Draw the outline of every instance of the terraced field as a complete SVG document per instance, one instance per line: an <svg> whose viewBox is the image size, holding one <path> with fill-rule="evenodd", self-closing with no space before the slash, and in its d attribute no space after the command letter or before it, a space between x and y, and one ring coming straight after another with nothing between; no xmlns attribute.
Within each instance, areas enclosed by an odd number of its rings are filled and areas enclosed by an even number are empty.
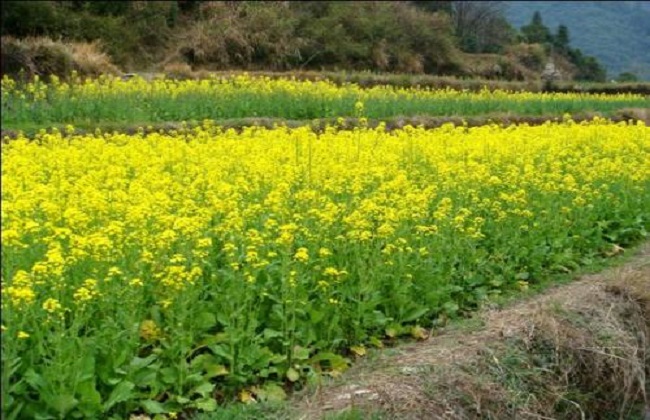
<svg viewBox="0 0 650 420"><path fill-rule="evenodd" d="M535 94L485 91L478 93L348 85L245 77L180 82L108 79L21 85L4 78L2 84L2 129L40 128L41 132L29 138L22 134L2 145L2 409L7 418L123 418L138 412L170 419L180 413L217 412L226 401L279 400L319 375L340 375L353 357L403 336L423 338L425 330L471 312L495 296L515 293L548 281L550 276L588 266L617 248L640 242L650 227L650 129L642 122L613 122L603 117L578 123L565 113L584 111L610 112L623 107L643 107L649 100L638 95ZM523 115L557 115L562 120L534 126L490 124L478 127L449 124L433 129L409 126L388 131L383 124L369 128L367 119L406 115L478 115L503 110ZM349 130L334 122L316 133L309 125L223 129L214 119L256 117L303 119L356 117L360 125ZM128 124L196 120L195 124L164 131L142 129L132 134L98 129L80 135L74 127L113 122Z"/></svg>

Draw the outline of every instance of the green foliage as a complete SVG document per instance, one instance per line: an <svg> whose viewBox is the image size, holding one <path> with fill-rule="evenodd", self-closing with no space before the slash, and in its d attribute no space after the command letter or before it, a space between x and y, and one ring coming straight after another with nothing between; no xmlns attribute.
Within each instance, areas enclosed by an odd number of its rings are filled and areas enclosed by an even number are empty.
<svg viewBox="0 0 650 420"><path fill-rule="evenodd" d="M624 72L620 73L617 79L618 82L637 82L638 78L636 74L629 72Z"/></svg>
<svg viewBox="0 0 650 420"><path fill-rule="evenodd" d="M606 72L602 67L595 57L587 56L583 55L580 49L569 49L567 53L570 60L577 68L577 73L575 76L575 80L594 82L606 82Z"/></svg>
<svg viewBox="0 0 650 420"><path fill-rule="evenodd" d="M413 5L423 10L430 12L443 12L451 15L453 10L453 1L447 1L425 0L416 0L411 2Z"/></svg>
<svg viewBox="0 0 650 420"><path fill-rule="evenodd" d="M641 1L604 2L559 1L508 1L505 13L510 22L517 27L528 24L534 11L540 11L547 26L557 28L559 24L566 26L571 34L571 45L582 50L584 54L596 57L610 75L616 75L622 72L631 72L637 74L640 80L650 80L650 54L645 53L650 50L650 3Z"/></svg>
<svg viewBox="0 0 650 420"><path fill-rule="evenodd" d="M10 35L21 37L47 35L60 31L64 28L63 15L60 8L56 7L54 3L50 1L4 1L0 3L1 19L1 31L2 35Z"/></svg>
<svg viewBox="0 0 650 420"><path fill-rule="evenodd" d="M521 27L521 31L527 43L532 43L545 44L552 41L552 36L548 28L543 23L541 15L539 11L535 11L531 20L529 24Z"/></svg>
<svg viewBox="0 0 650 420"><path fill-rule="evenodd" d="M362 98L364 105L364 116L371 118L426 115L447 116L474 116L489 113L515 113L521 115L556 115L592 111L607 113L626 107L647 107L647 100L641 97L619 98L604 100L586 95L579 97L571 96L544 98L533 96L516 99L502 93L478 97L474 94L458 92L454 95L425 96L419 95L417 89L398 94L392 89L360 92L352 86L340 89L340 95L325 96L317 91L311 91L309 85L295 85L301 90L299 94L286 87L276 87L263 93L252 86L239 86L236 78L212 78L202 82L207 89L174 93L183 82L169 82L169 88L163 92L136 88L125 92L126 84L119 93L106 92L99 96L91 94L80 95L72 90L59 90L51 84L40 81L35 82L34 92L45 92L45 98L37 97L38 93L15 89L6 89L2 99L2 127L8 129L19 129L25 127L48 127L56 123L76 124L80 121L88 125L109 122L134 124L211 119L219 120L250 117L284 118L294 120L356 116L355 104ZM134 78L133 86L143 81ZM105 86L118 82L104 81ZM221 95L213 95L214 90L219 90Z"/></svg>
<svg viewBox="0 0 650 420"><path fill-rule="evenodd" d="M554 46L558 51L563 52L567 51L570 43L569 32L568 28L564 25L559 25L556 33L553 37L552 41Z"/></svg>
<svg viewBox="0 0 650 420"><path fill-rule="evenodd" d="M41 305L26 306L25 313L3 309L3 322L13 334L24 329L33 334L27 338L2 340L2 413L9 418L126 418L133 413L157 414L184 411L216 412L219 402L255 399L270 403L283 400L286 390L297 389L322 373L339 374L350 365L344 351L360 344L380 344L406 334L421 338L422 328L440 325L443 319L463 316L490 297L542 281L547 276L586 265L614 243L626 246L647 236L648 181L623 175L590 179L589 166L577 167L574 157L563 157L561 149L546 165L526 165L528 180L539 170L557 174L557 185L603 186L607 193L587 194L579 190L548 188L546 184L511 185L507 183L477 184L473 177L452 188L441 183L440 195L426 200L421 219L401 221L393 237L375 237L367 241L327 238L339 230L323 230L318 218L303 220L304 229L321 234L310 246L328 245L328 255L313 250L309 259L296 263L292 247L249 277L231 267L249 266L246 242L226 245L224 235L208 229L209 244L200 249L201 273L190 287L168 291L174 299L165 300L153 290L162 279L155 277L153 267L138 258L140 244L134 244L132 259L105 263L123 266L101 282L101 298L73 304L70 292L63 316L50 316ZM378 141L399 140L404 149L398 170L419 188L428 188L439 175L422 153L409 147L410 127L398 139L378 130L371 135ZM354 203L354 196L369 201L376 190L383 197L382 186L397 184L389 199L399 201L403 175L396 179L367 178L369 191L332 193L342 203ZM3 277L12 279L18 267L28 268L41 257L31 248L3 248ZM441 142L482 141L490 129L508 134L527 128L488 128L477 135L461 126L439 129ZM62 279L72 286L105 262L84 259L71 262ZM237 135L208 125L202 136L190 129L179 130L178 136L200 144L213 138L238 140ZM190 159L169 160L169 176L191 179L204 168ZM448 154L459 175L476 167L478 159L495 159L487 148L484 155ZM549 125L532 129L536 136L558 136L560 141L571 142L573 122L558 126ZM518 177L516 152L504 161L494 161L489 169L502 176ZM331 134L348 136L353 144L357 131L333 131L322 137L307 138L295 151L295 171L311 140L326 141ZM326 293L318 282L325 267L335 267L346 272L340 282L331 280ZM480 238L458 230L468 213L483 222ZM593 137L603 128L597 127L582 145L585 153L593 153L592 147L606 147L612 137ZM181 238L170 251L191 255L198 250L193 239ZM106 163L123 144L110 143L93 158ZM621 164L642 165L643 158L619 150ZM56 147L47 133L37 139L55 160ZM248 232L262 230L268 215L262 211L258 224L247 225ZM143 281L140 286L131 283L134 267L142 267ZM433 235L416 234L418 227L440 226ZM611 128L643 131L643 126L603 126ZM162 139L138 137L134 141L145 145ZM62 138L60 148L68 147L80 139ZM297 232L296 244L309 243L306 235ZM102 134L86 143L102 144ZM293 187L300 188L304 176L298 176ZM634 148L642 147L642 140L635 135ZM241 139L252 140L253 127ZM248 168L233 169L244 177ZM114 167L135 170L121 162ZM54 169L37 174L47 177ZM255 199L242 194L242 201Z"/></svg>
<svg viewBox="0 0 650 420"><path fill-rule="evenodd" d="M305 60L301 66L318 68L336 66L349 67L355 69L378 69L384 71L401 71L415 73L425 72L432 73L449 71L455 67L452 29L448 19L444 15L419 12L409 4L394 2L355 2L351 3L331 2L298 2L291 4L300 17L297 32L305 35L306 45L301 51ZM409 31L402 30L408 27Z"/></svg>
<svg viewBox="0 0 650 420"><path fill-rule="evenodd" d="M580 49L574 49L569 46L569 29L564 25L560 25L555 35L550 32L549 28L544 25L539 11L535 11L530 24L522 27L521 30L525 40L530 43L536 43L543 44L549 50L566 57L575 66L577 70L574 78L579 81L598 82L605 82L606 78L606 72L595 57L583 55Z"/></svg>
<svg viewBox="0 0 650 420"><path fill-rule="evenodd" d="M459 49L471 53L504 53L516 38L516 33L504 16L504 11L512 6L504 2L424 1L400 2L212 2L187 0L166 2L127 1L123 2L99 1L6 1L2 3L2 34L18 37L39 36L89 42L99 39L114 62L128 71L159 65L163 67L171 62L218 69L342 69L387 71L408 73L467 74L457 53ZM551 34L540 16L547 13L545 8L543 13L535 15L530 23L522 28L522 38L528 43L541 43L568 55L568 25L560 25L557 34ZM591 59L575 60L581 80L602 80L604 76ZM638 17L633 24L639 26L644 18ZM643 76L643 71L633 70Z"/></svg>
<svg viewBox="0 0 650 420"><path fill-rule="evenodd" d="M282 2L95 2L85 1L63 2L10 2L3 2L3 33L20 37L35 35L89 41L101 39L116 63L130 69L164 61L172 51L192 65L208 65L218 68L265 68L279 70L298 67L306 68L335 67L361 69L398 70L412 72L452 72L457 70L452 29L446 16L430 12L422 13L409 4L396 2L296 2L289 4Z"/></svg>
<svg viewBox="0 0 650 420"><path fill-rule="evenodd" d="M128 67L136 67L141 64L159 60L169 38L170 26L174 24L173 10L177 5L173 2L62 2L40 1L32 2L8 1L2 3L2 35L10 35L18 37L35 36L44 36L54 38L62 38L73 41L90 41L101 40L116 64Z"/></svg>

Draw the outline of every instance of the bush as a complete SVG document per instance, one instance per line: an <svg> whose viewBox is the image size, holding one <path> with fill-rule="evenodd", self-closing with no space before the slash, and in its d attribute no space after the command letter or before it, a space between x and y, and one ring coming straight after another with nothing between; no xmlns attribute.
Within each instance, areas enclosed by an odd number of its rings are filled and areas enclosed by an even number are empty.
<svg viewBox="0 0 650 420"><path fill-rule="evenodd" d="M45 37L18 39L10 37L2 37L2 50L1 54L2 68L1 73L16 77L22 74L28 77L36 75L56 75L64 79L68 77L74 69L80 76L98 76L102 74L119 74L119 70L101 50L98 42L89 43L79 42L66 43Z"/></svg>
<svg viewBox="0 0 650 420"><path fill-rule="evenodd" d="M317 68L330 68L336 66L361 70L401 71L411 73L455 73L458 69L457 49L453 45L453 30L447 15L420 11L408 3L396 2L379 2L367 1L342 3L330 2L297 2L291 4L299 17L296 32L304 35L307 42L300 52L303 59L301 67Z"/></svg>
<svg viewBox="0 0 650 420"><path fill-rule="evenodd" d="M70 49L61 43L55 42L48 38L33 38L26 41L31 50L31 58L40 75L50 75L52 74L60 76L67 75L71 73L73 69L73 59Z"/></svg>
<svg viewBox="0 0 650 420"><path fill-rule="evenodd" d="M0 60L1 66L0 71L3 75L7 74L16 77L22 73L29 76L37 73L36 67L31 59L30 52L25 44L11 37L2 37L0 40Z"/></svg>
<svg viewBox="0 0 650 420"><path fill-rule="evenodd" d="M112 63L110 58L106 53L102 52L102 44L98 41L90 43L84 42L74 42L65 44L68 48L72 56L73 63L73 67L80 75L97 76L104 74L118 74L122 72Z"/></svg>
<svg viewBox="0 0 650 420"><path fill-rule="evenodd" d="M636 74L629 72L624 72L620 73L617 79L618 82L637 82L638 78Z"/></svg>
<svg viewBox="0 0 650 420"><path fill-rule="evenodd" d="M173 62L166 64L163 68L163 73L170 78L175 79L179 79L183 80L188 79L194 79L195 75L191 67L186 63Z"/></svg>
<svg viewBox="0 0 650 420"><path fill-rule="evenodd" d="M289 69L298 62L301 39L295 36L295 20L289 8L281 2L248 3L212 2L201 5L199 11L201 19L193 20L178 28L178 35L171 54L165 62L172 62L182 60L191 65L207 65L217 69L234 68L265 68L275 70Z"/></svg>
<svg viewBox="0 0 650 420"><path fill-rule="evenodd" d="M536 72L540 72L543 70L547 60L547 55L542 44L525 44L522 43L510 46L506 50L506 55L511 57L522 65Z"/></svg>

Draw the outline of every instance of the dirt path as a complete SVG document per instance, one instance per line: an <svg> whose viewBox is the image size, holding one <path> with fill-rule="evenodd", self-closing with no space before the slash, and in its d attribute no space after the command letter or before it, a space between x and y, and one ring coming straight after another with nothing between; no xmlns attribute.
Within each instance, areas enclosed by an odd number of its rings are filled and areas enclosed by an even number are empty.
<svg viewBox="0 0 650 420"><path fill-rule="evenodd" d="M318 419L355 408L359 418L369 418L372 412L379 418L462 419L477 418L604 418L590 410L615 410L620 418L643 418L641 414L630 417L633 410L642 411L639 404L647 403L648 365L650 313L650 244L646 244L621 266L597 274L584 276L572 283L555 287L539 295L513 304L502 310L483 310L477 314L474 321L450 328L427 340L384 350L358 362L340 379L302 395L296 404L296 419ZM593 402L575 390L594 395L601 400ZM602 401L599 391L612 396L612 401ZM650 420L650 408L646 408L646 420ZM584 391L584 386L596 388Z"/></svg>

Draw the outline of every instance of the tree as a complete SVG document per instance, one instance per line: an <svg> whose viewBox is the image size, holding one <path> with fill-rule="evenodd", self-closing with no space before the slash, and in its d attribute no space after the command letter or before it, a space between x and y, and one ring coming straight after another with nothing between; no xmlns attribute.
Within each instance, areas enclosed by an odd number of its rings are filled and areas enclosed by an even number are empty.
<svg viewBox="0 0 650 420"><path fill-rule="evenodd" d="M582 50L575 48L577 49L569 49L567 55L569 59L577 68L577 73L574 78L581 81L604 82L606 81L606 72L595 57L583 55Z"/></svg>
<svg viewBox="0 0 650 420"><path fill-rule="evenodd" d="M451 16L455 34L462 50L473 53L498 52L506 45L510 44L514 37L514 30L507 21L504 14L504 1L485 1L481 2L471 1L452 1L451 6Z"/></svg>
<svg viewBox="0 0 650 420"><path fill-rule="evenodd" d="M556 34L553 38L553 45L561 52L566 52L569 47L570 40L569 37L569 33L568 28L564 25L559 25Z"/></svg>
<svg viewBox="0 0 650 420"><path fill-rule="evenodd" d="M637 75L631 72L624 72L620 73L617 79L617 81L622 82L635 82L639 81Z"/></svg>
<svg viewBox="0 0 650 420"><path fill-rule="evenodd" d="M46 1L35 1L31 2L19 1L4 1L0 3L1 13L1 26L2 35L9 35L21 37L32 36L50 36L55 34L63 25L62 19L54 3Z"/></svg>
<svg viewBox="0 0 650 420"><path fill-rule="evenodd" d="M415 6L430 13L442 12L451 15L453 9L453 5L454 1L427 1L417 0L410 2Z"/></svg>
<svg viewBox="0 0 650 420"><path fill-rule="evenodd" d="M539 11L535 11L532 18L530 24L521 27L521 31L527 43L535 43L544 44L552 42L552 37L549 28L543 24L541 15Z"/></svg>

